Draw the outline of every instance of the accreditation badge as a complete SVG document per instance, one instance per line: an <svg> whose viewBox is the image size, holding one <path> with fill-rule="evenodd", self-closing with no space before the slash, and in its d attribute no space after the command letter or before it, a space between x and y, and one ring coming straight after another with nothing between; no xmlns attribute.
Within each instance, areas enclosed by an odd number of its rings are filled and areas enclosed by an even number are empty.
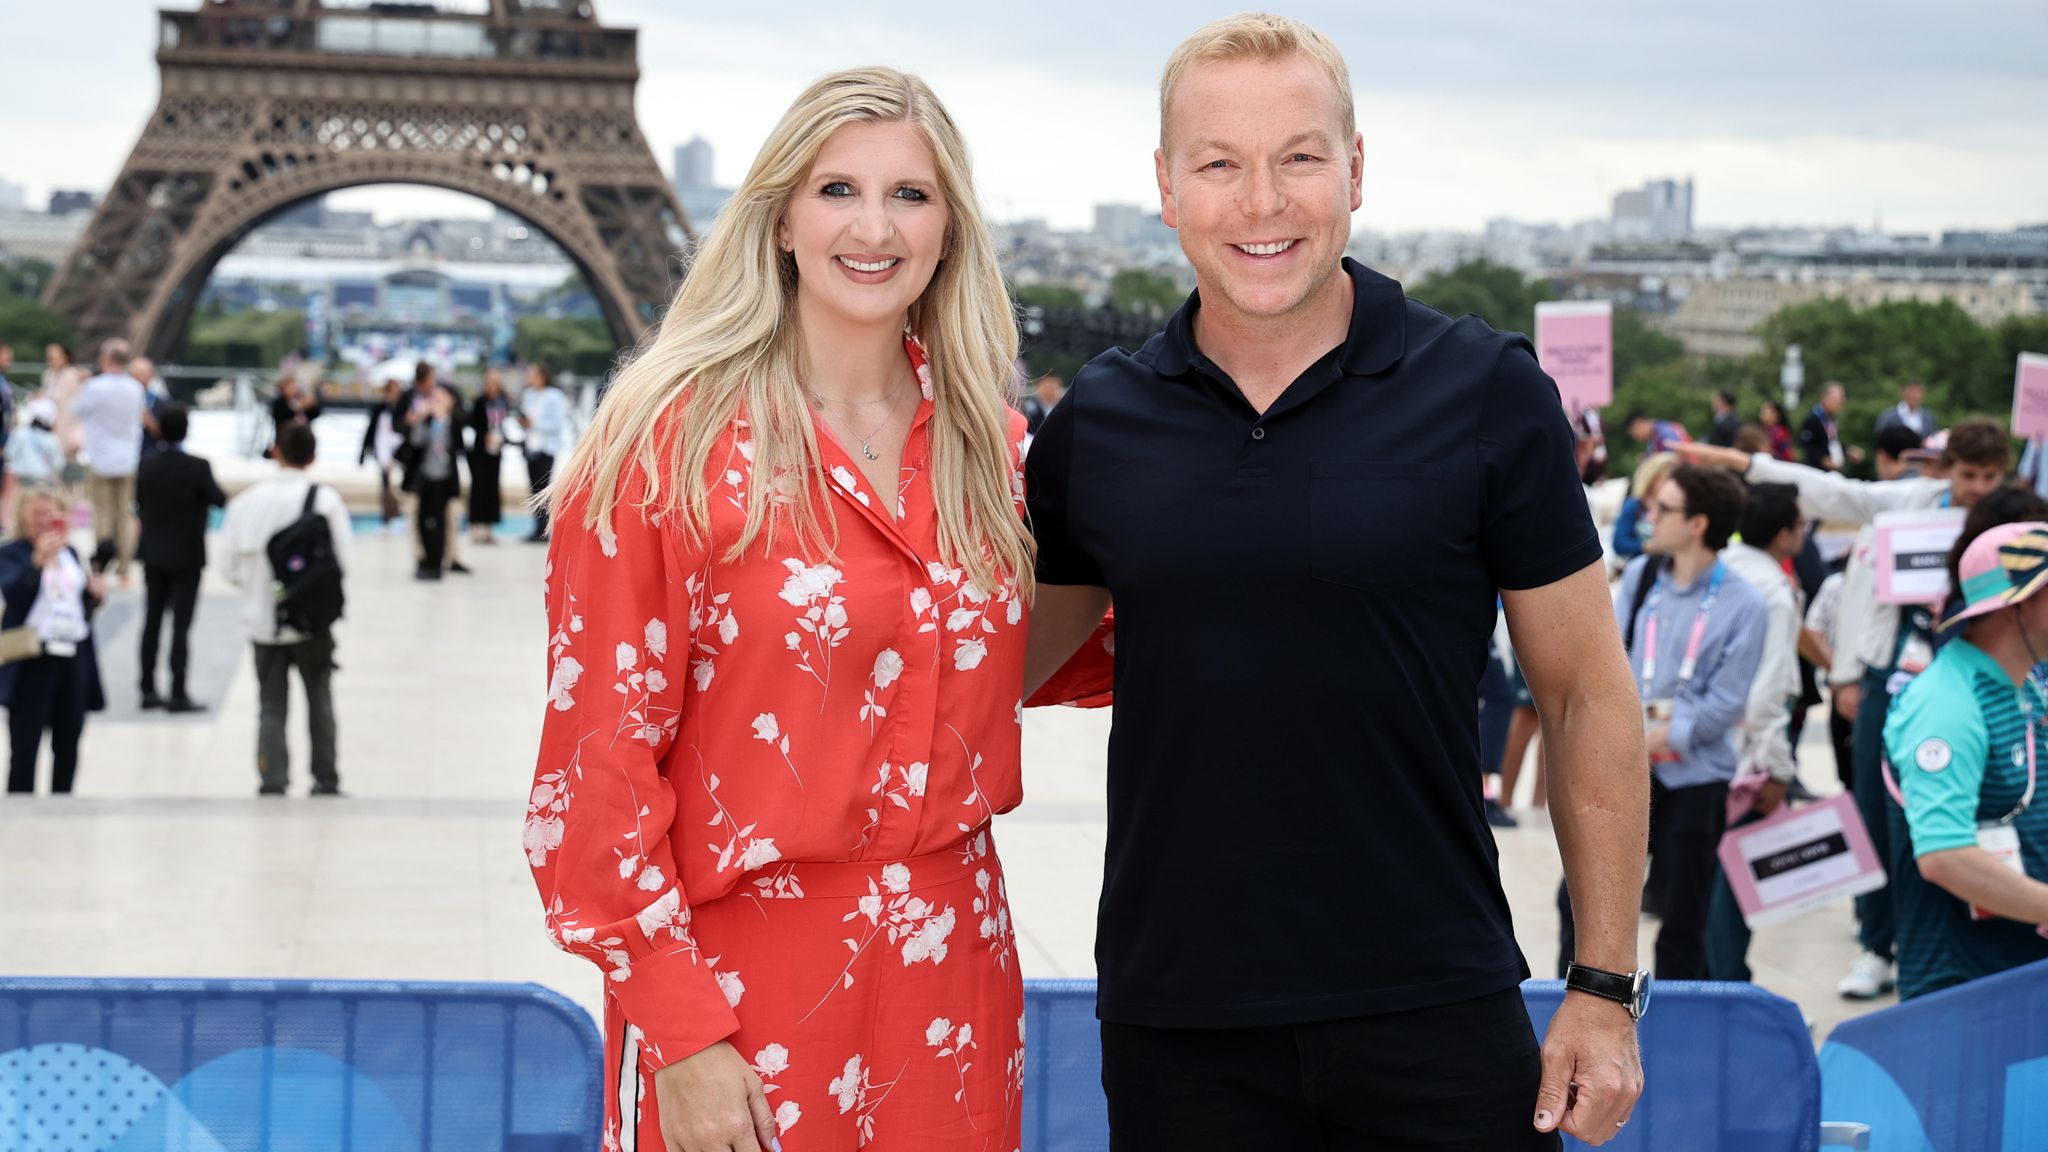
<svg viewBox="0 0 2048 1152"><path fill-rule="evenodd" d="M2001 864L2017 874L2026 875L2018 830L2012 823L1994 822L1979 826L1977 833L1978 846ZM1972 919L1980 921L1998 918L1996 913L1971 905L1969 909Z"/></svg>

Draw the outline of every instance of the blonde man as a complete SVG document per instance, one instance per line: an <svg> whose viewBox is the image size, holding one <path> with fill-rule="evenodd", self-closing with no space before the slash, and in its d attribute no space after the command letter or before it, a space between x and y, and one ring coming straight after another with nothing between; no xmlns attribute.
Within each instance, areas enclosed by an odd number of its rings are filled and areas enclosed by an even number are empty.
<svg viewBox="0 0 2048 1152"><path fill-rule="evenodd" d="M1175 52L1164 73L1157 171L1163 214L1196 271L1198 293L1137 353L1108 352L1081 371L1026 458L1040 579L1026 687L1051 674L1117 600L1117 727L1110 746L1107 864L1097 948L1105 1082L1115 1149L1372 1148L1501 1150L1557 1148L1559 1128L1596 1145L1616 1135L1642 1088L1634 1026L1648 982L1635 963L1648 797L1644 732L1559 398L1525 340L1407 302L1398 284L1343 259L1365 165L1344 62L1328 38L1290 19L1248 14L1206 26ZM1517 947L1482 806L1474 701L1499 596L1552 752L1551 807L1579 917L1580 963L1540 1053L1517 987L1529 971Z"/></svg>

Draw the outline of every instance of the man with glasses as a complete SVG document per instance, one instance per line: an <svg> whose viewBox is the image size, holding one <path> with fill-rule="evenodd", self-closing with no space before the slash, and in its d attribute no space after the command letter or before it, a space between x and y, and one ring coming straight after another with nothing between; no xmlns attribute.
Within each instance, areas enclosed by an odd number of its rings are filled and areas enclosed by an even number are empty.
<svg viewBox="0 0 2048 1152"><path fill-rule="evenodd" d="M1729 788L1738 768L1737 738L1764 650L1770 612L1764 594L1732 570L1721 554L1741 520L1746 500L1742 484L1723 471L1682 464L1663 482L1644 511L1652 526L1644 553L1625 570L1617 612L1629 642L1631 668L1641 692L1652 779L1649 849L1663 922L1655 947L1655 974L1658 980L1706 980L1706 927ZM1576 944L1570 897L1560 886L1560 969L1572 961Z"/></svg>

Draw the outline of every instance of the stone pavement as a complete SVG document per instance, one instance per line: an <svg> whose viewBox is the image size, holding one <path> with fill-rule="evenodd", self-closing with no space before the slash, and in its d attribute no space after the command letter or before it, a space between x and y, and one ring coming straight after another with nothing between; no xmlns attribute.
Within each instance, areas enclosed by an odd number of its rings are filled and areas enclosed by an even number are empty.
<svg viewBox="0 0 2048 1152"><path fill-rule="evenodd" d="M287 799L254 796L255 683L231 590L210 571L194 635L194 693L213 706L204 716L175 718L137 711L134 649L140 592L117 593L101 622L111 709L88 720L77 795L67 798L0 797L0 973L24 975L303 977L540 981L595 1009L601 985L596 969L548 944L519 840L545 694L540 548L514 541L466 549L476 575L415 584L408 541L375 533L358 536L335 682L344 800L305 797L303 702L294 701L294 784ZM996 824L1019 930L1027 976L1089 976L1104 834L1104 748L1108 711L1031 710L1024 726L1027 804ZM1835 906L1759 934L1751 957L1760 983L1799 1002L1821 1034L1862 1007L1838 1000L1832 986L1857 954L1846 906ZM1500 835L1503 869L1523 947L1538 975L1549 975L1555 948L1556 848L1541 814ZM1825 745L1802 748L1804 778L1818 791L1833 788ZM1644 957L1656 925L1645 922Z"/></svg>

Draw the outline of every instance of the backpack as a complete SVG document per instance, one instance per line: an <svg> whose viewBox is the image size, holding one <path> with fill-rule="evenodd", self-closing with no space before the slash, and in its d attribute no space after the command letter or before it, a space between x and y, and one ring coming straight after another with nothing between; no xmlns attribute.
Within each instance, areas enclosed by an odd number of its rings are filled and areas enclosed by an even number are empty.
<svg viewBox="0 0 2048 1152"><path fill-rule="evenodd" d="M280 632L286 626L310 636L326 630L343 615L344 596L341 566L336 556L330 523L314 509L320 486L310 485L300 517L271 536L265 547L273 575L273 590L276 600L276 626Z"/></svg>
<svg viewBox="0 0 2048 1152"><path fill-rule="evenodd" d="M1633 595L1625 629L1622 636L1625 654L1631 652L1638 617L1661 570L1664 557L1658 554L1646 554L1643 571Z"/></svg>

